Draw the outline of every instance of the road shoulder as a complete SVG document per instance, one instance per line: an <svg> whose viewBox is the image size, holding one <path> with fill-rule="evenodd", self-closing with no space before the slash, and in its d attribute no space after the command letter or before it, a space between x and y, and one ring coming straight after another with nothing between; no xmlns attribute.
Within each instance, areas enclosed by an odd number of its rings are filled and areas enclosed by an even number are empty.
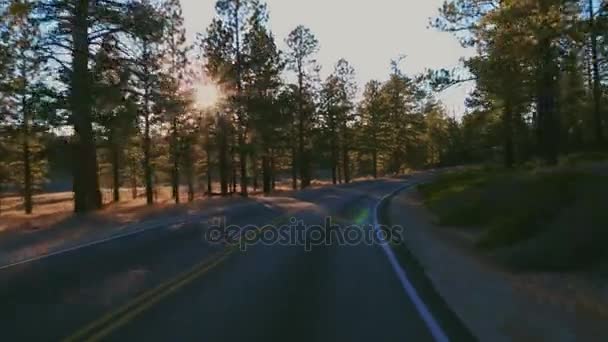
<svg viewBox="0 0 608 342"><path fill-rule="evenodd" d="M515 288L509 279L510 275L484 260L474 256L463 246L466 236L456 236L447 233L447 229L434 225L432 217L422 204L415 188L410 188L396 195L387 204L385 215L390 224L399 224L405 228L404 242L407 252L414 259L432 284L432 286L450 308L480 341L573 341L577 340L596 341L606 340L605 332L605 328L586 318L578 315L576 311L569 312L548 303L540 303Z"/></svg>

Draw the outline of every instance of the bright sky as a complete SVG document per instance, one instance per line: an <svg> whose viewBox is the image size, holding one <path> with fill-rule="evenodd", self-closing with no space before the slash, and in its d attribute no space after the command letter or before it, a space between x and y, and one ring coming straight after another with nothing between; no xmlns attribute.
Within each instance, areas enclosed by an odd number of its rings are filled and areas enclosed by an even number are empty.
<svg viewBox="0 0 608 342"><path fill-rule="evenodd" d="M471 51L463 49L452 35L428 27L429 18L435 16L443 0L267 0L270 17L270 27L274 34L280 48L285 48L284 39L292 29L301 24L310 28L320 41L320 51L316 58L323 68L322 73L323 78L330 73L338 59L345 58L353 65L356 70L360 88L370 79L385 80L389 72L389 61L404 53L407 57L401 67L407 74L414 74L422 71L426 68L452 67L457 65L460 57L470 55ZM197 32L203 32L213 18L215 0L181 0L183 8L189 37L193 39ZM470 85L448 90L440 96L450 113L454 112L459 116L464 110L464 99ZM201 101L210 101L213 97L212 90L207 88L202 91Z"/></svg>

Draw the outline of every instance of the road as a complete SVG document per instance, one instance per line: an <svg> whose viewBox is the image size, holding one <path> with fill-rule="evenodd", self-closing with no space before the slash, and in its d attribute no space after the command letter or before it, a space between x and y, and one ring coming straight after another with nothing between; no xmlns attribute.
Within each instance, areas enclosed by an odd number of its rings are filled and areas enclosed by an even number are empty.
<svg viewBox="0 0 608 342"><path fill-rule="evenodd" d="M373 243L339 244L336 238L331 244L316 244L308 250L301 244L256 243L245 250L208 241L209 222L201 222L164 228L85 248L0 271L0 337L6 341L29 340L189 341L193 340L216 341L435 341L438 337L420 311L420 304L407 293L382 247ZM293 217L307 225L321 225L330 216L342 226L358 224L364 232L374 220L374 208L382 197L415 181L410 178L361 182L342 186L305 190L289 198L262 200L253 205L225 211L226 224L242 226L289 223L288 218ZM439 330L452 340L469 340L465 329L441 302L433 298L432 289L418 289L423 306L428 305L431 318L439 322ZM408 258L398 258L409 275Z"/></svg>

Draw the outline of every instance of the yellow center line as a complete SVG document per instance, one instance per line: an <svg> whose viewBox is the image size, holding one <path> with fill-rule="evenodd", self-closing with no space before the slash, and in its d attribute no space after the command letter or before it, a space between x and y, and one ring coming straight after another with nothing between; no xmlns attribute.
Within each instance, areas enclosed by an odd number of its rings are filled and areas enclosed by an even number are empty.
<svg viewBox="0 0 608 342"><path fill-rule="evenodd" d="M190 277L196 274L199 276L203 274L202 270L207 271L218 264L229 256L234 251L232 249L218 253L194 266L189 270L167 281L152 289L145 292L116 310L110 312L79 330L63 340L66 342L78 341L83 339L88 335L92 334L95 330L99 329L110 322L117 317L127 314L131 310L137 310L137 306L142 305L150 301L159 296L166 297L163 293L172 288L174 284L183 283L180 281L187 279L194 280ZM184 282L182 286L186 284Z"/></svg>
<svg viewBox="0 0 608 342"><path fill-rule="evenodd" d="M87 338L87 341L98 341L107 336L121 327L128 323L136 317L150 308L168 296L174 293L209 271L229 257L228 253L207 266L199 270L185 278L170 286L164 291L155 296L123 315L101 330Z"/></svg>
<svg viewBox="0 0 608 342"><path fill-rule="evenodd" d="M226 259L236 250L236 245L222 252L217 253L197 264L187 271L182 273L177 276L162 283L156 287L141 294L119 308L104 315L100 318L90 323L63 340L65 342L70 342L83 340L94 341L101 339L129 322L137 316L171 294L175 292L220 264ZM272 220L268 225L276 225L287 221L287 216L282 215Z"/></svg>

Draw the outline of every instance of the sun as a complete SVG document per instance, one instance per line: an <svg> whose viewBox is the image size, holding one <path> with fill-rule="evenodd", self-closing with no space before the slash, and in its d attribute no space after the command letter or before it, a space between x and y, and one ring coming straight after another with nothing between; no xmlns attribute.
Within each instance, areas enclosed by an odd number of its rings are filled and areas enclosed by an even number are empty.
<svg viewBox="0 0 608 342"><path fill-rule="evenodd" d="M207 108L215 106L220 99L221 95L218 87L214 84L210 82L202 82L196 86L196 99L197 103L200 108Z"/></svg>

